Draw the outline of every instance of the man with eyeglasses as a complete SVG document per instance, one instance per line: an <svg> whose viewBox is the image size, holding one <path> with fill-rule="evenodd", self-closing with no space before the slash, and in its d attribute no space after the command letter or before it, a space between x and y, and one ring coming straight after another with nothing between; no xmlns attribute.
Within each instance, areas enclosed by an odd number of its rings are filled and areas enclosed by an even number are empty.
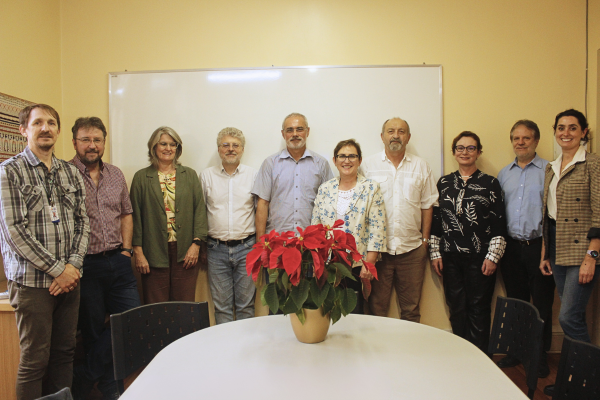
<svg viewBox="0 0 600 400"><path fill-rule="evenodd" d="M539 268L542 244L542 225L543 213L542 206L544 187L545 172L548 161L540 158L536 151L540 138L540 132L536 123L529 120L519 120L513 126L510 132L510 138L516 158L499 172L498 179L504 193L508 234L505 252L500 265L508 297L515 298L529 302L531 300L540 313L540 317L545 321L543 337L543 351L538 374L541 379L550 374L546 353L550 348L552 336L552 310L554 298L555 284L553 276L544 276ZM498 366L503 368L516 366L520 363L517 359L508 356L498 361Z"/></svg>
<svg viewBox="0 0 600 400"><path fill-rule="evenodd" d="M377 262L378 280L372 280L372 292L368 302L368 310L373 314L379 316L387 316L389 311L392 287L396 289L401 319L420 323L420 303L433 211L433 206L437 204L438 193L431 169L427 162L421 158L406 152L406 147L411 137L410 129L407 122L397 117L386 120L382 127L381 138L385 147L384 151L365 159L361 167L365 176L378 182L383 193L386 211L387 252L381 254L381 261Z"/></svg>
<svg viewBox="0 0 600 400"><path fill-rule="evenodd" d="M121 169L102 161L105 147L107 132L103 122L97 117L78 118L72 128L73 137L72 142L77 155L70 162L78 168L83 179L86 190L86 207L91 229L88 249L83 264L79 321L85 354L85 362L73 370L73 395L75 399L85 399L96 382L105 399L119 398L119 393L114 377L110 328L105 327L105 314L122 313L141 304L131 263L133 226L132 209L126 182Z"/></svg>
<svg viewBox="0 0 600 400"><path fill-rule="evenodd" d="M256 234L258 238L272 230L279 232L292 231L296 232L297 227L304 228L310 224L314 203L319 186L323 183L333 178L333 173L326 159L319 155L307 149L306 144L310 131L306 117L298 113L291 113L283 120L281 133L286 143L286 148L268 157L263 163L259 171L251 193L258 197L256 215Z"/></svg>
<svg viewBox="0 0 600 400"><path fill-rule="evenodd" d="M256 242L255 231L255 199L251 191L258 170L240 163L245 147L245 138L241 130L229 126L219 132L217 138L218 153L222 161L221 165L208 168L202 172L200 177L207 209L208 227L208 278L215 309L215 319L217 324L233 321L235 312L235 320L250 318L254 316L255 285L246 270L246 256Z"/></svg>

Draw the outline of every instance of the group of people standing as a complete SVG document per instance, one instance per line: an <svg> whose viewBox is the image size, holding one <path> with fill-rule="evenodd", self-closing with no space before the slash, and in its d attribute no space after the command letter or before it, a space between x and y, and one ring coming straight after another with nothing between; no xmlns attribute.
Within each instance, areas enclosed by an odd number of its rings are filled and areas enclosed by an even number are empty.
<svg viewBox="0 0 600 400"><path fill-rule="evenodd" d="M358 250L367 262L376 263L378 280L373 280L371 298L359 307L361 312L387 317L393 287L397 294L402 319L419 322L421 292L428 255L435 272L442 277L453 331L487 352L495 274L500 259L508 296L530 301L530 296L545 322L544 349L549 350L555 281L562 300L560 321L566 335L589 342L584 311L598 274L597 265L600 246L600 159L581 146L590 137L584 115L572 109L558 115L553 129L563 154L549 165L534 152L540 139L538 125L525 119L517 122L509 133L517 158L495 178L480 171L475 164L483 149L477 134L465 130L451 144L459 170L440 179L436 186L430 166L423 159L405 151L411 137L409 123L397 117L384 122L381 133L384 150L363 160L360 144L352 139L340 141L333 151L333 162L340 176L335 178L326 159L306 148L310 130L306 116L294 112L284 118L281 133L287 147L267 158L258 170L240 163L246 144L242 131L229 126L217 134L216 145L222 163L200 173L178 163L183 151L182 139L171 127L156 128L148 142L149 166L135 173L129 193L122 171L102 160L108 132L98 117L79 118L72 129L75 156L69 163L52 156L60 128L60 117L52 107L40 104L27 107L20 113L20 129L28 144L24 151L0 165L1 245L11 304L15 307L21 350L16 396L20 399L34 399L72 385L75 397L84 399L96 383L106 399L119 397L113 377L110 329L105 327L105 315L124 311L141 305L130 257L142 278L144 303L168 301L194 301L198 270L207 267L217 324L254 316L255 287L245 268L246 256L259 237L273 230L280 232L343 220L342 229L354 235ZM86 357L84 364L72 370L78 315ZM364 280L374 277L358 262L353 273ZM516 361L505 357L499 365L512 366ZM548 375L545 361L539 375ZM359 278L353 289L361 291Z"/></svg>

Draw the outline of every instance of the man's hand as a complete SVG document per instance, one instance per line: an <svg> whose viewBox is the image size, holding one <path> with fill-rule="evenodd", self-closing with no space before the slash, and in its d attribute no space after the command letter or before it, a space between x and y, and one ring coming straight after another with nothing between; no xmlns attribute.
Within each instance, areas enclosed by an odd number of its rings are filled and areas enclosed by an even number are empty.
<svg viewBox="0 0 600 400"><path fill-rule="evenodd" d="M62 293L67 293L74 290L77 286L79 282L80 278L80 271L75 267L71 264L67 263L62 273L57 277L53 281L49 289L50 295L56 296Z"/></svg>
<svg viewBox="0 0 600 400"><path fill-rule="evenodd" d="M438 259L431 260L431 264L435 271L438 276L442 277L442 273L443 267L442 258L436 258Z"/></svg>
<svg viewBox="0 0 600 400"><path fill-rule="evenodd" d="M365 279L372 280L374 277L368 269L363 265L361 268L360 273L360 277L361 279Z"/></svg>
<svg viewBox="0 0 600 400"><path fill-rule="evenodd" d="M134 246L135 262L135 267L137 271L141 274L148 274L150 271L149 264L143 253L142 247L140 246Z"/></svg>
<svg viewBox="0 0 600 400"><path fill-rule="evenodd" d="M497 268L497 264L490 260L486 258L483 263L482 268L482 273L487 276L491 276L496 270Z"/></svg>

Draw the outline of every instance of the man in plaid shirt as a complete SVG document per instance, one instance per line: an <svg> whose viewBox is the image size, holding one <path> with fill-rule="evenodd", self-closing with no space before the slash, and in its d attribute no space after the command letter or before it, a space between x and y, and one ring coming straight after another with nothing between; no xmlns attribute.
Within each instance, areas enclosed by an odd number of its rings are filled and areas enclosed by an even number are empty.
<svg viewBox="0 0 600 400"><path fill-rule="evenodd" d="M1 247L11 304L15 309L21 352L15 392L19 400L36 399L71 385L80 292L79 286L80 272L88 245L89 223L85 206L85 188L82 178L74 166L53 156L54 146L60 132L60 119L58 113L49 105L37 104L23 108L19 116L21 134L27 138L27 146L24 151L0 164L0 198L1 204L0 231Z"/></svg>
<svg viewBox="0 0 600 400"><path fill-rule="evenodd" d="M105 327L105 314L122 313L141 304L131 262L133 229L132 208L126 182L121 169L102 161L107 132L103 122L97 117L78 118L72 128L73 137L72 141L77 155L71 161L80 172L84 182L87 195L85 201L91 228L88 251L83 264L83 274L81 280L81 297L79 320L85 354L85 363L75 368L73 376L73 396L75 400L86 398L96 381L104 399L118 398L119 394L115 380L112 359L111 334L110 328Z"/></svg>

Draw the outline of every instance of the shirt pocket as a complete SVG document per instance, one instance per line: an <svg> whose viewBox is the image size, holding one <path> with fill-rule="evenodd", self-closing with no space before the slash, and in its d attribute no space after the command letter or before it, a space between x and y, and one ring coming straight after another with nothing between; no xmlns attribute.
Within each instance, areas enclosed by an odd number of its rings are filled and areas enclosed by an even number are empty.
<svg viewBox="0 0 600 400"><path fill-rule="evenodd" d="M27 185L22 186L20 190L24 201L27 207L28 211L37 212L42 211L43 207L43 190L41 186L35 186L27 184Z"/></svg>
<svg viewBox="0 0 600 400"><path fill-rule="evenodd" d="M67 209L72 210L75 208L76 201L75 197L75 193L77 189L74 186L67 184L61 186L62 191L61 200L61 204L65 206Z"/></svg>
<svg viewBox="0 0 600 400"><path fill-rule="evenodd" d="M422 181L417 178L404 178L403 187L403 194L405 199L410 202L415 203L420 202L421 194Z"/></svg>

